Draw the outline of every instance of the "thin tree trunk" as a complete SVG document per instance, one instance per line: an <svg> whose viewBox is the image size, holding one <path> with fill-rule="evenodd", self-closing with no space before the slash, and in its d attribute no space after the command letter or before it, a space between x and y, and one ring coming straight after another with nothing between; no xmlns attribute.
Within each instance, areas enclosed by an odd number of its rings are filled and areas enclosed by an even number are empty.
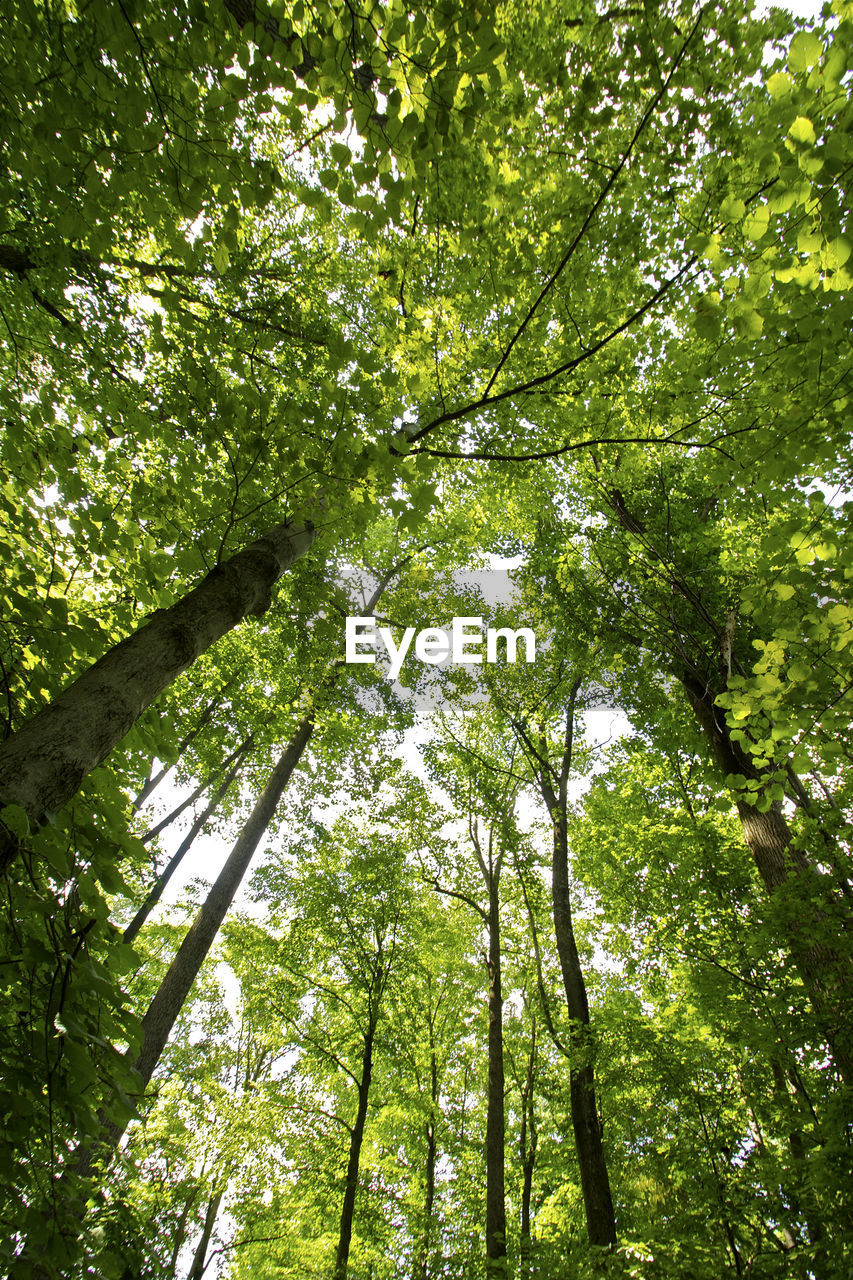
<svg viewBox="0 0 853 1280"><path fill-rule="evenodd" d="M146 1088L197 975L207 956L253 856L271 821L284 790L313 732L315 712L313 708L302 720L281 756L214 883L162 981L142 1021L142 1045L133 1065L140 1082L140 1093ZM90 1179L98 1159L108 1160L122 1138L130 1119L118 1123L101 1116L103 1128L98 1140L82 1142L69 1161L68 1169L54 1189L54 1203L62 1203L62 1191L69 1193L65 1178ZM29 1243L10 1270L10 1280L43 1280L47 1275L38 1259L44 1255L30 1252ZM85 1212L82 1202L68 1206L68 1218ZM55 1235L50 1248L58 1241Z"/></svg>
<svg viewBox="0 0 853 1280"><path fill-rule="evenodd" d="M143 1044L135 1065L145 1087L148 1083L186 998L203 963L206 958L255 852L272 819L283 792L313 732L314 710L304 717L280 758L192 925L184 939L142 1022Z"/></svg>
<svg viewBox="0 0 853 1280"><path fill-rule="evenodd" d="M223 699L225 688L217 696L209 701L196 725L179 743L176 760L169 764L164 765L155 775L149 771L149 775L132 804L132 813L136 813L146 801L166 775L181 758L183 754L210 720Z"/></svg>
<svg viewBox="0 0 853 1280"><path fill-rule="evenodd" d="M597 1109L589 1030L590 1022L587 994L574 936L568 876L568 851L565 811L555 815L552 866L552 899L557 947L569 1015L574 1022L572 1041L580 1060L570 1068L570 1091L572 1122L576 1144L588 1235L591 1245L611 1246L616 1240L615 1216L602 1143L601 1126Z"/></svg>
<svg viewBox="0 0 853 1280"><path fill-rule="evenodd" d="M272 588L285 571L311 548L316 536L313 525L297 527L285 520L224 563L216 566L200 583L169 608L157 610L144 625L101 657L54 700L0 745L0 800L23 807L32 827L42 824L47 814L58 811L74 796L88 773L101 764L144 711L170 683L217 640L249 615L262 615L270 606ZM18 851L18 840L7 831L0 846L0 870L9 864Z"/></svg>
<svg viewBox="0 0 853 1280"><path fill-rule="evenodd" d="M502 1005L500 917L499 910L499 873L492 867L489 874L488 955L489 989L488 1000L488 1083L486 1149L487 1176L486 1197L486 1257L488 1273L504 1274L507 1250L505 1199L505 1119Z"/></svg>
<svg viewBox="0 0 853 1280"><path fill-rule="evenodd" d="M235 754L234 763L203 811L194 821L189 831L155 882L133 919L124 931L123 943L132 943L151 913L159 902L166 887L192 845L196 837L221 802L239 772L246 754L253 743L253 738L250 734Z"/></svg>
<svg viewBox="0 0 853 1280"><path fill-rule="evenodd" d="M536 1018L531 1014L531 1040L526 1074L521 1096L521 1125L519 1141L519 1152L523 1175L519 1250L520 1258L520 1280L527 1280L531 1273L531 1208L533 1177L537 1150L537 1130L534 1097L535 1064L536 1060Z"/></svg>
<svg viewBox="0 0 853 1280"><path fill-rule="evenodd" d="M581 682L578 678L572 685L566 711L563 751L558 768L551 762L543 733L537 746L521 721L513 721L515 732L524 746L538 781L553 826L552 869L552 908L557 948L569 1016L571 1020L570 1102L588 1237L591 1244L604 1247L613 1245L616 1240L615 1216L602 1141L601 1124L597 1109L587 993L574 935L568 872L567 789L572 763L575 709Z"/></svg>
<svg viewBox="0 0 853 1280"><path fill-rule="evenodd" d="M432 1224L435 1196L435 1182L437 1151L435 1123L435 1114L433 1113L425 1127L426 1147L426 1157L424 1203L424 1226L419 1265L419 1273L423 1280L427 1280L429 1267L429 1257L431 1246Z"/></svg>
<svg viewBox="0 0 853 1280"><path fill-rule="evenodd" d="M219 1190L211 1196L208 1202L202 1229L202 1233L196 1248L192 1264L187 1276L187 1280L201 1280L205 1269L205 1260L223 1196L223 1190Z"/></svg>
<svg viewBox="0 0 853 1280"><path fill-rule="evenodd" d="M175 1280L177 1272L177 1263L187 1232L186 1225L190 1210L197 1194L197 1190L190 1193L185 1201L171 1241L172 1249L167 1270L169 1275Z"/></svg>
<svg viewBox="0 0 853 1280"><path fill-rule="evenodd" d="M180 817L183 812L210 787L213 777L204 780L182 801L156 825L145 832L140 838L142 843L149 843ZM228 769L234 760L239 758L246 751L246 743L251 739L245 739L222 763L219 769Z"/></svg>
<svg viewBox="0 0 853 1280"><path fill-rule="evenodd" d="M373 1047L378 1009L378 1003L372 1013L365 1036L362 1058L361 1079L358 1088L358 1106L356 1119L351 1131L346 1179L334 1273L334 1280L346 1280L351 1242L354 1211L358 1186L360 1157L366 1121L372 1072Z"/></svg>
<svg viewBox="0 0 853 1280"><path fill-rule="evenodd" d="M429 1259L432 1235L432 1220L435 1196L435 1180L437 1153L436 1122L438 1103L438 1075L432 1014L430 1009L429 1026L430 1048L430 1115L424 1129L426 1144L425 1181L423 1216L423 1231L413 1270L413 1280L428 1280Z"/></svg>

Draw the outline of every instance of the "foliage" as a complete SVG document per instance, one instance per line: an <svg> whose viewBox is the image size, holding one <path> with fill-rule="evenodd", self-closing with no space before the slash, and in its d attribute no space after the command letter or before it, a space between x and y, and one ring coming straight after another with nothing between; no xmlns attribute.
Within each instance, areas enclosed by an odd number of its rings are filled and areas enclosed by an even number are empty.
<svg viewBox="0 0 853 1280"><path fill-rule="evenodd" d="M488 1088L488 903L471 840L490 828L501 851L506 1276L840 1277L848 1275L853 1068L850 670L851 108L851 5L837 0L820 20L674 0L633 7L578 0L422 4L228 0L189 5L13 0L0 39L0 417L0 712L4 751L84 673L203 584L224 583L235 554L287 525L317 535L261 607L212 643L174 631L190 658L153 701L138 697L134 670L99 696L127 701L129 733L90 752L100 721L82 703L70 753L100 759L69 802L38 821L18 803L2 803L1 1261L14 1279L61 1275L479 1277L485 1263ZM260 842L255 869L194 985L145 1092L134 1069L152 999L283 749L308 716L312 737ZM395 686L377 666L341 662L343 617L368 610L396 634L456 616L536 630L536 662L465 668L409 665ZM579 1071L592 1066L619 1239L611 1251L590 1247L572 1092ZM568 832L571 912L589 1024L568 1017L548 882L551 845ZM121 935L244 744L244 754L175 881L130 948ZM506 563L514 563L512 598L495 602L473 576ZM616 706L628 728L610 745L595 743L601 705ZM95 1182L80 1159L98 1150ZM49 770L48 749L24 765Z"/></svg>

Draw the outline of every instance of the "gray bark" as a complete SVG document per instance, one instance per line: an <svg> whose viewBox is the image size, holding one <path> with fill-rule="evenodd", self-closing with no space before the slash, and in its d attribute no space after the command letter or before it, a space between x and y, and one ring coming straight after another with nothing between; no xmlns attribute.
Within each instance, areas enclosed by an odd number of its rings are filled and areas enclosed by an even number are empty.
<svg viewBox="0 0 853 1280"><path fill-rule="evenodd" d="M214 883L160 985L142 1021L142 1045L133 1065L138 1076L140 1093L147 1087L185 1001L281 798L283 792L314 730L314 710L304 717L280 758L233 847L232 851ZM70 1160L67 1172L55 1187L55 1202L61 1202L65 1193L69 1218L86 1213L82 1202L74 1203L80 1191L71 1188L65 1180L70 1176L74 1181L90 1179L98 1160L109 1161L130 1120L117 1123L102 1116L103 1129L97 1141L81 1143ZM31 1252L29 1244L10 1270L10 1280L44 1280L47 1274L40 1260L44 1251ZM71 1253L74 1245L55 1233L49 1247L53 1252L64 1247Z"/></svg>
<svg viewBox="0 0 853 1280"><path fill-rule="evenodd" d="M144 1088L148 1083L186 998L215 938L259 844L271 821L286 785L310 738L314 727L314 711L304 717L269 778L217 879L208 894L143 1019L143 1044L135 1064Z"/></svg>
<svg viewBox="0 0 853 1280"><path fill-rule="evenodd" d="M283 573L310 548L315 539L314 526L298 527L283 521L229 560L215 567L204 580L169 608L156 611L144 625L104 655L0 747L0 802L22 806L33 828L43 822L47 814L61 809L74 795L89 772L101 764L142 713L174 679L217 640L246 617L263 614L270 605L273 586ZM14 858L19 843L7 833L0 848L0 870Z"/></svg>

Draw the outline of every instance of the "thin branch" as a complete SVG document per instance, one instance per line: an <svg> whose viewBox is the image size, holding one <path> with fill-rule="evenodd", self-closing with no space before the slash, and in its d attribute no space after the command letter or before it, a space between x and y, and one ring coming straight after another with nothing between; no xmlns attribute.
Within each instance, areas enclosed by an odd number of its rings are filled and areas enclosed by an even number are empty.
<svg viewBox="0 0 853 1280"><path fill-rule="evenodd" d="M700 25L704 15L704 7L700 11L695 23L674 59L668 76L652 99L637 126L628 146L606 182L560 262L543 287L510 341L494 370L486 387L484 395L488 396L516 343L522 336L540 305L569 263L601 206L605 201L624 168L647 125L669 87L687 49Z"/></svg>

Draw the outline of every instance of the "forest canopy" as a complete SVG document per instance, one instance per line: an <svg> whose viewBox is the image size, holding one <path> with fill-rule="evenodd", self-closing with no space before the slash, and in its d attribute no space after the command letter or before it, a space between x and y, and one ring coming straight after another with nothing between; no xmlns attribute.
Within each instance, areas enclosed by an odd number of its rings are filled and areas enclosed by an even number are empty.
<svg viewBox="0 0 853 1280"><path fill-rule="evenodd" d="M402 1280L783 1277L842 1280L853 1268L853 599L853 450L852 3L834 0L816 17L683 0L440 0L189 0L9 0L0 36L0 543L0 1063L0 1263L9 1280L102 1277L106 1280ZM379 637L376 663L352 661L347 618ZM452 620L481 630L483 663L464 661Z"/></svg>

